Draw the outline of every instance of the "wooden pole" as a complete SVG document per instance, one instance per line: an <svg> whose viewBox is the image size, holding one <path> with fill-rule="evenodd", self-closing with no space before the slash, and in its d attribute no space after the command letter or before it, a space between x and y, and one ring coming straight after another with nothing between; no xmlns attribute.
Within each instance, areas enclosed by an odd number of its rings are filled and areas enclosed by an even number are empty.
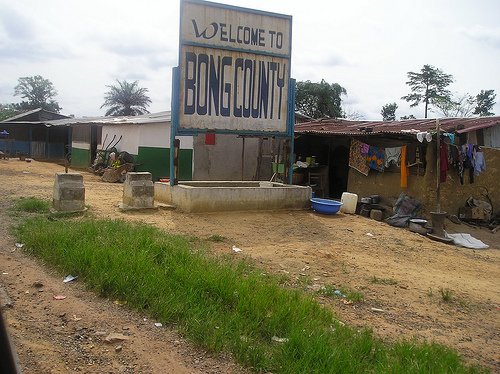
<svg viewBox="0 0 500 374"><path fill-rule="evenodd" d="M439 119L436 119L436 157L437 163L436 161L437 166L436 175L436 187L437 185L436 194L437 206L437 210L438 214L441 210L440 195L440 165L441 161L440 156L440 126Z"/></svg>

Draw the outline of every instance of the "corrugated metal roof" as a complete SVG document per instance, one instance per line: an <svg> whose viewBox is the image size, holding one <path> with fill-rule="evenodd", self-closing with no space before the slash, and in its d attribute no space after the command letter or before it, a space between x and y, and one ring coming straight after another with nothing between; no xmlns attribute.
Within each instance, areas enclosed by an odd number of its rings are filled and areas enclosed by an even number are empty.
<svg viewBox="0 0 500 374"><path fill-rule="evenodd" d="M6 119L0 122L1 123L13 122L20 123L25 123L38 124L46 122L44 121L39 118L39 121L33 121L23 120L19 121L19 119L26 118L35 113L48 114L57 117L66 119L67 118L71 118L68 116L41 108L37 108L32 110L26 111Z"/></svg>
<svg viewBox="0 0 500 374"><path fill-rule="evenodd" d="M436 126L436 119L415 119L395 121L356 121L344 119L322 119L295 125L295 133L300 134L335 135L340 135L359 136L388 134L399 135L411 135L417 132L435 130ZM500 125L500 116L493 116L489 117L459 118L440 118L440 128L444 131L462 133L473 131L494 126Z"/></svg>
<svg viewBox="0 0 500 374"><path fill-rule="evenodd" d="M46 121L46 123L55 126L83 125L87 124L106 125L133 125L148 124L170 122L171 120L171 111L161 111L163 112L152 113L135 116L120 116L116 117L108 116L93 117L71 118L58 120Z"/></svg>

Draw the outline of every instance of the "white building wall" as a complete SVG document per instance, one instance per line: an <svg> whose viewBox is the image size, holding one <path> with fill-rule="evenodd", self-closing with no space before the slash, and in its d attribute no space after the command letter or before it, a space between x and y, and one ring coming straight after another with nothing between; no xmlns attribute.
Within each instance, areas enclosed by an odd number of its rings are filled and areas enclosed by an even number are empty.
<svg viewBox="0 0 500 374"><path fill-rule="evenodd" d="M168 123L162 123L141 125L140 132L140 136L139 145L147 147L170 148L170 133L171 129L169 121ZM193 136L181 136L177 138L180 139L181 145L181 149L193 149Z"/></svg>
<svg viewBox="0 0 500 374"><path fill-rule="evenodd" d="M170 123L158 123L156 124L149 124L141 125L140 131L139 142L139 146L162 148L170 148Z"/></svg>
<svg viewBox="0 0 500 374"><path fill-rule="evenodd" d="M125 151L132 154L137 155L139 146L163 148L170 148L170 123L156 123L154 124L130 125L103 125L102 130L102 142L104 142L105 137L108 136L104 145L106 147L116 134L115 142L122 136L121 140L116 147L119 151ZM193 149L193 136L180 136L181 145L181 149ZM102 149L102 144L98 144L98 149Z"/></svg>
<svg viewBox="0 0 500 374"><path fill-rule="evenodd" d="M116 135L114 140L111 145L118 141L118 140L122 135L122 139L118 143L116 147L119 152L124 151L134 155L138 155L138 150L140 138L140 127L145 125L102 125L102 135L101 139L104 144L104 147L106 147L110 144L112 139ZM103 145L99 143L97 150L102 149Z"/></svg>
<svg viewBox="0 0 500 374"><path fill-rule="evenodd" d="M85 142L73 141L72 144L72 148L76 148L86 150L90 150L90 144Z"/></svg>

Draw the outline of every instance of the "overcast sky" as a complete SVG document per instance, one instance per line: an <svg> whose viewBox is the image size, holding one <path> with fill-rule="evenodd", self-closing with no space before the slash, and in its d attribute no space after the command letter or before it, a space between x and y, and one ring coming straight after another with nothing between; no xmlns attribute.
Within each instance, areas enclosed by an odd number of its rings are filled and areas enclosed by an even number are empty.
<svg viewBox="0 0 500 374"><path fill-rule="evenodd" d="M397 116L412 114L423 118L423 106L412 108L400 98L408 93L406 72L420 70L424 64L430 64L454 76L455 81L450 88L456 94L476 94L482 89L494 89L497 94L494 112L500 115L500 0L417 0L347 0L343 1L228 0L228 4L293 15L292 77L301 80L336 82L346 88L348 95L342 104L348 113L358 112L366 119L379 120L381 107L388 102L398 103ZM22 98L12 96L18 77L40 75L52 81L59 93L57 98L64 114L83 116L104 115L104 109L100 109L106 87L116 79L139 80L140 86L148 88L152 103L149 109L154 112L170 109L171 85L171 69L178 64L179 0L87 0L83 1L63 0L0 0L0 103L20 102Z"/></svg>

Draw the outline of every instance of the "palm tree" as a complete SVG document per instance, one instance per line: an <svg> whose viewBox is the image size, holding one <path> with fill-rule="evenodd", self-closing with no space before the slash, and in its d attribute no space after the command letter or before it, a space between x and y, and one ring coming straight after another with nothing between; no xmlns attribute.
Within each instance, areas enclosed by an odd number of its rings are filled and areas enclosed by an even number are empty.
<svg viewBox="0 0 500 374"><path fill-rule="evenodd" d="M152 101L146 94L149 90L146 88L140 88L137 81L130 83L124 80L124 81L117 80L118 85L108 85L109 91L105 95L105 101L101 108L105 107L109 107L104 116L115 116L138 115L148 113L150 112L146 109Z"/></svg>

